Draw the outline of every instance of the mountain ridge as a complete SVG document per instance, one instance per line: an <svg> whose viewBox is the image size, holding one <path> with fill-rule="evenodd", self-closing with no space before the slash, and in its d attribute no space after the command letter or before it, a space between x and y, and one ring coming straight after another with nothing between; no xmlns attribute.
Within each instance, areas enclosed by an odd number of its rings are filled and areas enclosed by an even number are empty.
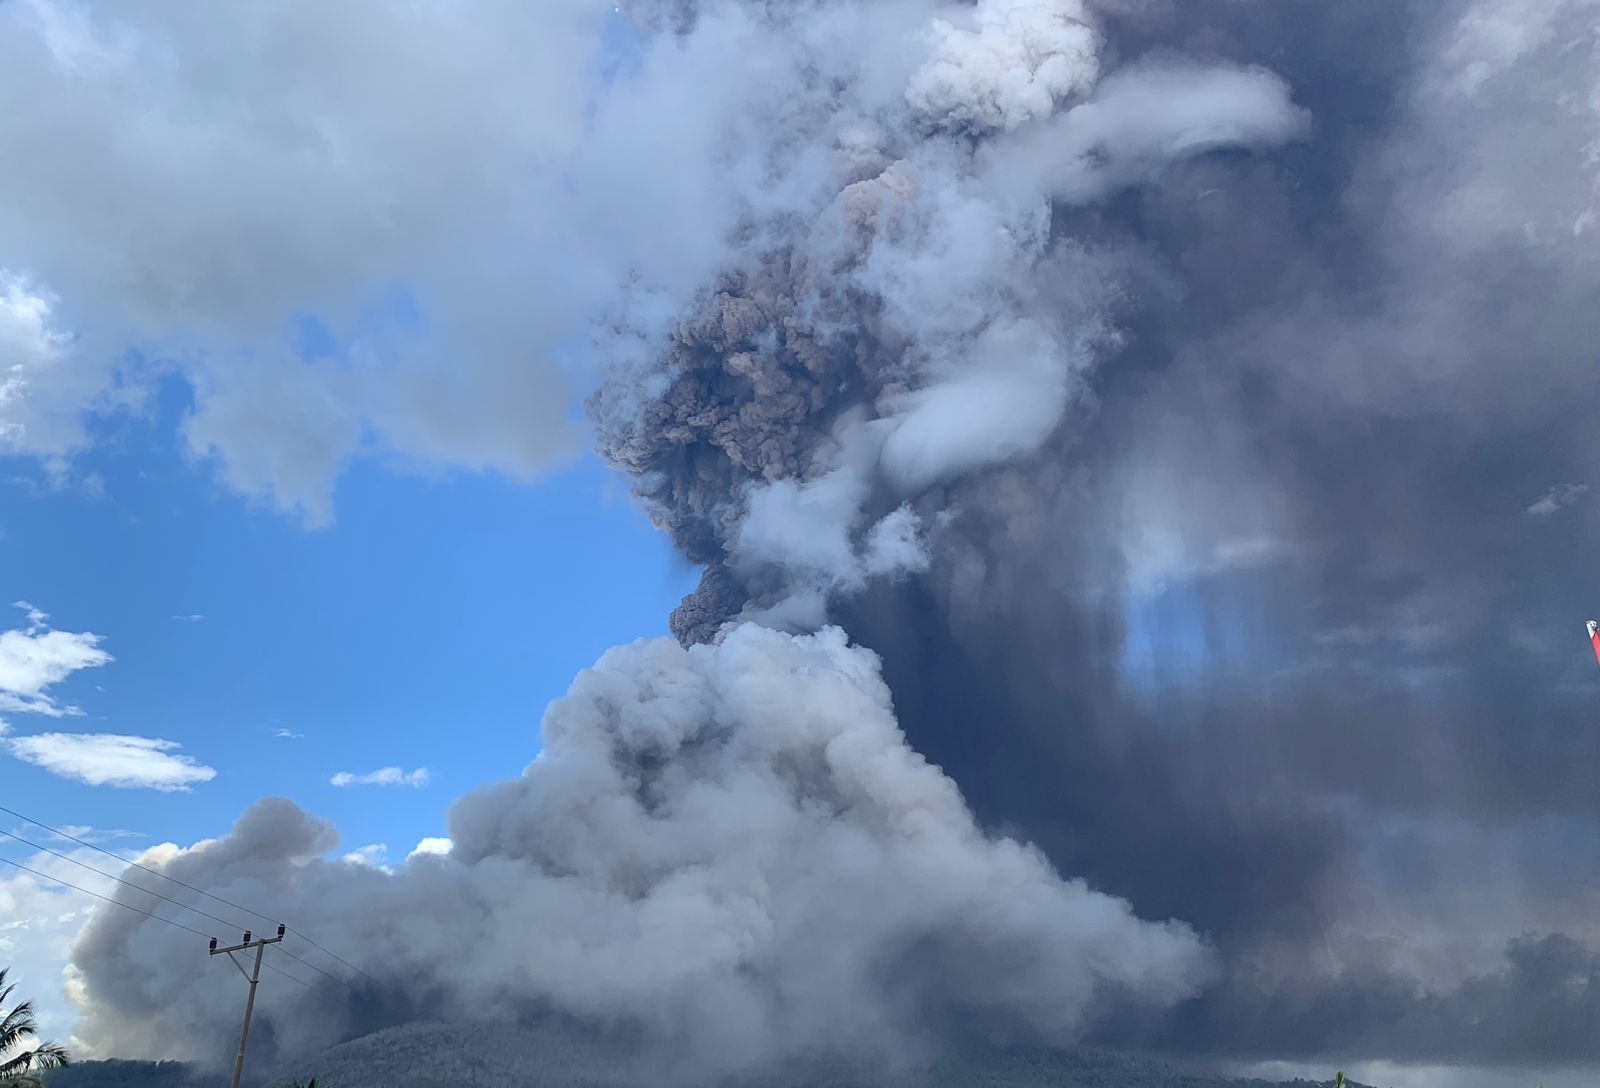
<svg viewBox="0 0 1600 1088"><path fill-rule="evenodd" d="M246 1078L252 1088L266 1088L315 1077L319 1088L630 1088L672 1081L664 1076L651 1077L593 1046L549 1033L510 1031L502 1026L425 1023L391 1028L339 1044L322 1053L274 1068L268 1075ZM1059 1051L1030 1048L991 1049L936 1059L916 1073L900 1077L872 1077L840 1071L764 1075L723 1081L724 1088L1139 1088L1326 1088L1330 1081L1273 1081L1186 1070L1162 1058L1094 1050ZM191 1063L108 1060L82 1063L44 1076L45 1088L217 1088L226 1073L209 1072ZM1348 1080L1346 1088L1370 1088Z"/></svg>

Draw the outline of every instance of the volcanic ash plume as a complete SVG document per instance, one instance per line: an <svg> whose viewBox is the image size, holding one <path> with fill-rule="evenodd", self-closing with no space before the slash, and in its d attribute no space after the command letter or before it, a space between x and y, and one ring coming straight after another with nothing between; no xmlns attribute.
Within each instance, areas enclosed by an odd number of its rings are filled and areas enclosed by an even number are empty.
<svg viewBox="0 0 1600 1088"><path fill-rule="evenodd" d="M1104 255L1054 229L1055 208L1091 203L1187 157L1215 149L1276 146L1301 134L1307 119L1270 72L1166 58L1102 74L1098 31L1082 3L985 0L929 18L921 5L890 6L903 17L872 29L922 49L872 59L819 52L839 45L839 28L870 21L854 4L831 4L761 24L770 47L840 79L793 87L784 129L758 130L781 159L796 125L831 154L814 187L789 207L752 213L744 228L753 242L646 360L628 352L590 404L607 458L635 477L637 493L693 560L714 566L704 587L675 616L674 631L687 642L705 640L736 614L802 630L825 622L829 595L859 591L869 580L924 570L929 519L915 501L949 482L1038 451L1062 424L1102 351L1114 341L1117 254Z"/></svg>
<svg viewBox="0 0 1600 1088"><path fill-rule="evenodd" d="M606 373L589 403L601 450L704 579L671 620L677 640L616 650L548 713L544 752L519 782L474 792L454 808L449 857L416 857L394 873L314 860L333 848L327 829L282 801L259 805L229 837L167 860L175 875L243 902L264 902L384 979L328 1016L269 1002L263 1043L287 1051L433 1009L619 1024L707 1069L745 1068L822 1049L889 1050L951 1024L1000 1036L1137 1041L1228 1058L1563 1062L1596 1060L1593 874L1600 811L1594 674L1571 601L1600 591L1581 541L1594 537L1594 370L1600 54L1592 0L1104 0L642 1L627 8L641 30L586 116L564 182L610 201L574 268L615 288L597 324ZM78 947L91 1038L117 1052L191 1053L222 1037L223 972L197 983L168 930L106 913Z"/></svg>
<svg viewBox="0 0 1600 1088"><path fill-rule="evenodd" d="M1600 408L1594 373L1600 52L1592 0L1238 3L1231 0L980 3L959 5L707 4L678 13L688 43L738 11L762 46L794 66L781 114L751 125L755 161L805 165L805 183L746 198L724 274L664 333L616 322L611 375L591 403L603 450L705 578L673 617L681 641L714 641L741 620L803 631L833 621L880 654L910 743L949 772L984 825L1019 829L1060 867L1158 917L1180 916L1217 941L1227 978L1165 1027L1163 1045L1237 1057L1442 1059L1590 1062L1597 1058L1588 952L1572 956L1574 983L1548 990L1540 1028L1514 1021L1494 1043L1475 1026L1557 958L1600 941L1591 904L1598 796L1580 771L1600 754L1592 711L1597 692L1572 595L1600 591L1580 542L1595 535L1593 419Z"/></svg>
<svg viewBox="0 0 1600 1088"><path fill-rule="evenodd" d="M520 779L474 791L452 809L450 854L415 857L394 874L313 857L332 848L329 829L284 801L262 801L227 837L166 859L164 872L239 902L274 903L319 940L380 975L381 984L338 1017L299 994L265 995L261 1038L288 1049L332 1041L360 1021L363 1002L388 991L389 1016L447 1007L456 1019L513 1018L545 1007L592 1022L633 1027L684 1071L736 1069L814 1053L880 1056L899 1050L946 1016L1027 1024L1039 1038L1072 1041L1105 1009L1129 1003L1164 1005L1191 996L1213 971L1210 954L1187 926L1140 922L1124 903L1058 877L1035 849L979 831L952 781L906 746L872 653L851 646L837 628L801 638L745 625L716 647L645 641L611 651L547 711L543 752ZM234 1018L235 978L195 973L193 938L122 911L106 911L81 938L74 957L94 993L84 1031L113 1052L204 1052Z"/></svg>

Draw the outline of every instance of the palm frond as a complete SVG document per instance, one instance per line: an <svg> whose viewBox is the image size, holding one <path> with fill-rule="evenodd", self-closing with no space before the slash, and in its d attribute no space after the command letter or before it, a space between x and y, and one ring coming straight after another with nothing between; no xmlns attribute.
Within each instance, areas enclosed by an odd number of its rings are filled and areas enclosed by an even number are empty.
<svg viewBox="0 0 1600 1088"><path fill-rule="evenodd" d="M52 1043L46 1043L35 1049L23 1052L0 1064L0 1088L7 1084L9 1078L13 1078L34 1070L40 1071L65 1067L71 1064L69 1055L64 1048Z"/></svg>
<svg viewBox="0 0 1600 1088"><path fill-rule="evenodd" d="M4 1059L25 1040L34 1038L36 1031L34 1011L31 1001L23 1001L8 1009L3 1008L15 989L15 984L7 984L8 968L0 968L0 1040L0 1088L15 1088L22 1085L39 1085L38 1079L30 1075L31 1071L59 1068L71 1064L68 1052L60 1046L49 1041Z"/></svg>
<svg viewBox="0 0 1600 1088"><path fill-rule="evenodd" d="M32 1051L26 1051L0 1063L0 1085L5 1084L8 1078L18 1076L32 1068Z"/></svg>
<svg viewBox="0 0 1600 1088"><path fill-rule="evenodd" d="M24 1002L8 1012L0 1022L0 1055L7 1053L35 1035L35 1024L30 1002Z"/></svg>
<svg viewBox="0 0 1600 1088"><path fill-rule="evenodd" d="M68 1067L71 1063L71 1059L65 1048L52 1042L43 1042L32 1051L33 1059L32 1068L42 1070Z"/></svg>
<svg viewBox="0 0 1600 1088"><path fill-rule="evenodd" d="M34 1077L25 1075L18 1075L0 1080L0 1088L47 1088L42 1082Z"/></svg>

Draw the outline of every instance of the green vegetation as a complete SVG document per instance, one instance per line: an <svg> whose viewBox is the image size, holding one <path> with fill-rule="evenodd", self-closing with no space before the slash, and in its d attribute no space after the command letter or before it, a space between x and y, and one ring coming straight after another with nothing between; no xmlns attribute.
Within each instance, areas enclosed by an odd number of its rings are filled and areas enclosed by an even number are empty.
<svg viewBox="0 0 1600 1088"><path fill-rule="evenodd" d="M227 1083L227 1073L214 1074L208 1078L189 1063L173 1061L155 1063L137 1061L105 1060L87 1062L50 1074L45 1080L45 1088L216 1088ZM318 1078L307 1081L267 1082L277 1088L320 1088Z"/></svg>
<svg viewBox="0 0 1600 1088"><path fill-rule="evenodd" d="M43 1078L46 1088L216 1088L227 1083L227 1076L204 1078L188 1063L176 1061L154 1062L111 1059L78 1063L69 1068L52 1071Z"/></svg>
<svg viewBox="0 0 1600 1088"><path fill-rule="evenodd" d="M8 968L0 968L0 1088L15 1088L21 1086L40 1088L41 1083L33 1073L67 1066L71 1063L67 1051L51 1042L44 1042L26 1050L22 1049L24 1043L36 1037L35 1022L31 1002L26 1001L7 1007L16 985L7 985Z"/></svg>
<svg viewBox="0 0 1600 1088"><path fill-rule="evenodd" d="M341 1045L298 1066L318 1069L316 1080L297 1080L293 1066L253 1083L259 1088L531 1088L636 1088L661 1081L647 1069L607 1066L600 1056L564 1035L478 1026L412 1025L388 1030ZM1330 1081L1275 1082L1224 1077L1180 1068L1158 1059L1101 1052L996 1047L979 1049L896 1075L845 1072L771 1073L756 1079L706 1083L722 1088L1365 1088L1339 1074ZM46 1088L215 1088L226 1083L226 1072L206 1077L197 1068L179 1063L111 1062L86 1062L48 1075Z"/></svg>

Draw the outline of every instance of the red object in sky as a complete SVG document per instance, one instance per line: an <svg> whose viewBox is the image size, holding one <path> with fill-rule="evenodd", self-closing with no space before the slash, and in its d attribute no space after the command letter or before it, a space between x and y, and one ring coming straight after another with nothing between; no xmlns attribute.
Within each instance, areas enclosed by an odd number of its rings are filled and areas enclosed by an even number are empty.
<svg viewBox="0 0 1600 1088"><path fill-rule="evenodd" d="M1598 661L1600 661L1600 624L1593 620L1587 621L1587 630Z"/></svg>

